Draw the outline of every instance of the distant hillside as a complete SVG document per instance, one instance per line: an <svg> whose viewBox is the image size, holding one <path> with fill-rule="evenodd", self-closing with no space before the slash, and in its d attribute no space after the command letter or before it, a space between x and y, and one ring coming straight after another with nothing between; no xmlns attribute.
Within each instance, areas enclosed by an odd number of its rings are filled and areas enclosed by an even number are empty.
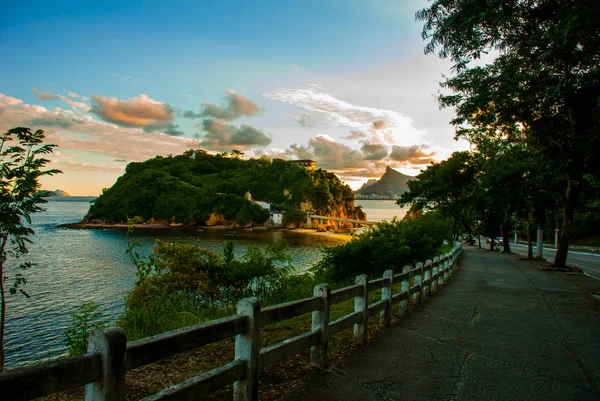
<svg viewBox="0 0 600 401"><path fill-rule="evenodd" d="M43 197L56 197L71 196L70 194L65 191L58 189L54 191L46 190L40 190L38 193Z"/></svg>
<svg viewBox="0 0 600 401"><path fill-rule="evenodd" d="M263 223L269 219L269 211L245 198L246 192L250 192L254 199L269 203L273 209L285 212L284 223L296 224L304 221L307 210L319 215L364 219L364 212L354 206L354 197L351 189L333 174L322 169L311 171L279 159L270 160L266 158L244 160L220 154L213 155L201 150L190 150L181 155L165 157L159 156L141 163L130 163L123 174L112 187L106 190L93 202L86 220L98 219L108 223L126 222L128 217L136 216L147 222L158 222L207 225Z"/></svg>
<svg viewBox="0 0 600 401"><path fill-rule="evenodd" d="M378 180L376 179L370 179L360 187L355 193L361 193L362 190L378 182Z"/></svg>
<svg viewBox="0 0 600 401"><path fill-rule="evenodd" d="M357 194L368 195L372 194L385 195L391 192L395 194L401 194L408 191L407 182L415 178L396 171L388 166L380 180L370 180L358 190L356 192Z"/></svg>

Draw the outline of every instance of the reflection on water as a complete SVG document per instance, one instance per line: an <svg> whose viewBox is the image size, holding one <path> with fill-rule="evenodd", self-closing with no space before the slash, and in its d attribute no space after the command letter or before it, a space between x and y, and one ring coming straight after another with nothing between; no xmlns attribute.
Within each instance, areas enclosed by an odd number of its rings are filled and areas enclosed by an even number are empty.
<svg viewBox="0 0 600 401"><path fill-rule="evenodd" d="M398 219L402 219L407 213L409 208L402 208L395 204L396 200L355 200L355 206L361 206L363 211L366 213L369 221L391 221L395 216Z"/></svg>
<svg viewBox="0 0 600 401"><path fill-rule="evenodd" d="M38 264L27 271L28 283L25 288L31 298L15 295L7 296L6 356L8 368L66 354L64 332L70 324L70 316L84 302L95 301L111 323L115 321L123 309L126 294L133 285L135 278L135 268L128 259L126 254L127 240L125 230L74 230L58 227L59 224L80 221L88 210L90 198L82 197L53 198L46 206L47 210L34 216L33 227L36 233L30 246L30 254L20 261L30 261ZM296 269L303 270L322 258L321 247L339 244L339 240L316 236L299 235L289 231L247 232L238 231L231 237L225 237L229 230L204 230L206 232L178 230L137 232L134 237L145 246L140 253L149 252L156 238L167 240L193 243L219 253L224 239L234 240L236 247L236 255L241 256L250 245L263 245L284 238L289 244L288 252ZM12 260L11 270L14 271L15 264Z"/></svg>

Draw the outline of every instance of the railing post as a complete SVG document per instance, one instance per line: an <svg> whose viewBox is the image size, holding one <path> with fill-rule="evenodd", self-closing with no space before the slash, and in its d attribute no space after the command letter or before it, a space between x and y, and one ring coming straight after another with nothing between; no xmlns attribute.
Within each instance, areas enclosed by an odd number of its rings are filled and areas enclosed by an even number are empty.
<svg viewBox="0 0 600 401"><path fill-rule="evenodd" d="M242 299L237 306L237 313L248 316L249 322L248 330L246 333L238 334L235 341L235 360L242 360L246 362L246 376L244 380L234 382L234 401L258 401L258 366L260 354L260 334L259 327L260 303L256 297Z"/></svg>
<svg viewBox="0 0 600 401"><path fill-rule="evenodd" d="M424 265L423 276L423 285L421 293L421 297L423 301L424 300L430 295L431 281L431 276L432 262L431 260L427 260Z"/></svg>
<svg viewBox="0 0 600 401"><path fill-rule="evenodd" d="M419 261L416 265L415 269L416 275L415 273L414 278L415 286L418 286L419 291L414 294L412 300L414 305L416 305L421 302L421 297L423 270L423 263Z"/></svg>
<svg viewBox="0 0 600 401"><path fill-rule="evenodd" d="M438 284L438 277L439 261L439 257L435 256L432 263L430 291L431 296L437 292Z"/></svg>
<svg viewBox="0 0 600 401"><path fill-rule="evenodd" d="M444 255L440 255L439 259L438 278L438 291L444 284L444 279L445 261L445 257Z"/></svg>
<svg viewBox="0 0 600 401"><path fill-rule="evenodd" d="M354 304L355 304L355 312L360 312L362 315L361 322L354 325L354 339L355 343L360 344L366 344L368 338L367 334L368 316L368 276L364 274L356 277L355 283L362 286L363 290L361 296L356 296Z"/></svg>
<svg viewBox="0 0 600 401"><path fill-rule="evenodd" d="M327 364L328 340L328 332L330 308L330 299L331 289L329 285L325 284L315 286L314 291L314 296L323 298L323 308L312 312L312 332L319 332L320 340L319 345L313 346L311 348L311 363L313 367L325 368Z"/></svg>
<svg viewBox="0 0 600 401"><path fill-rule="evenodd" d="M125 382L127 341L125 332L119 327L105 329L95 330L90 333L88 347L88 353L96 353L101 355L102 361L102 381L88 384L85 390L85 401L124 401L126 398L126 387Z"/></svg>
<svg viewBox="0 0 600 401"><path fill-rule="evenodd" d="M445 263L444 278L444 282L447 282L449 278L450 261L451 257L449 253L446 253L445 256Z"/></svg>
<svg viewBox="0 0 600 401"><path fill-rule="evenodd" d="M449 273L449 277L452 277L454 272L455 262L456 249L454 248L453 247L450 253L450 258Z"/></svg>
<svg viewBox="0 0 600 401"><path fill-rule="evenodd" d="M382 288L381 298L387 302L386 308L380 312L380 322L385 326L389 326L391 322L391 308L392 304L393 284L393 280L394 272L391 270L386 270L383 275L383 278L386 278L387 280L386 284Z"/></svg>
<svg viewBox="0 0 600 401"><path fill-rule="evenodd" d="M408 300L410 293L410 275L412 267L408 265L403 267L402 274L406 273L408 275L401 282L401 294L405 294L406 299L401 300L400 305L400 311L402 315L406 314L408 311Z"/></svg>

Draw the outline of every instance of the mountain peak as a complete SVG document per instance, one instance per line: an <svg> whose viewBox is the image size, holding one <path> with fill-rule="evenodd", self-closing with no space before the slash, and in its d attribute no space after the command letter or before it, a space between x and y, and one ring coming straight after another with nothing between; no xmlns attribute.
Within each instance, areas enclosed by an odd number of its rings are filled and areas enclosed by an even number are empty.
<svg viewBox="0 0 600 401"><path fill-rule="evenodd" d="M358 194L368 195L372 194L383 195L389 195L390 191L396 194L400 194L405 192L408 190L407 183L409 180L414 179L414 177L408 176L395 170L388 165L386 168L385 172L380 179L375 181L376 180L370 180L358 190L355 192Z"/></svg>

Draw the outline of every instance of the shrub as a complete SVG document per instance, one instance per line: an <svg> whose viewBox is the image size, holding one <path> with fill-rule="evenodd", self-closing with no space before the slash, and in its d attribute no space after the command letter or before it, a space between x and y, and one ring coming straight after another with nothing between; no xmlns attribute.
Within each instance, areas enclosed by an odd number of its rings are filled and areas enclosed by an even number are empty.
<svg viewBox="0 0 600 401"><path fill-rule="evenodd" d="M89 333L93 330L105 327L107 326L103 322L104 315L98 311L98 306L93 302L88 302L80 305L79 311L71 315L72 317L71 325L64 334L66 338L68 351L71 356L84 354L87 353Z"/></svg>
<svg viewBox="0 0 600 401"><path fill-rule="evenodd" d="M447 225L441 217L434 213L429 213L419 217L408 217L401 221L395 220L380 223L374 228L360 235L345 245L326 249L323 260L313 268L313 272L319 275L323 280L334 283L347 281L359 274L367 274L371 277L379 276L387 269L398 271L406 264L413 264L417 261L422 261L436 254L444 239L447 231Z"/></svg>

